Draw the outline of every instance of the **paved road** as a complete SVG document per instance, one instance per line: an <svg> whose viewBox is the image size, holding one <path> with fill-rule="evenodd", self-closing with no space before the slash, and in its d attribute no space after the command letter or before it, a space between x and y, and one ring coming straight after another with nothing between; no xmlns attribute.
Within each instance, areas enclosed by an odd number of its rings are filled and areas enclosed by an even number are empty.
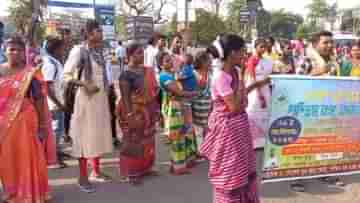
<svg viewBox="0 0 360 203"><path fill-rule="evenodd" d="M168 157L167 148L163 143L158 143L158 155L157 168L160 172L160 176L146 179L143 185L134 187L127 184L120 183L116 181L118 173L117 153L102 159L104 171L115 179L112 183L106 183L96 184L97 192L93 194L87 194L79 191L77 184L78 167L75 160L68 161L70 167L63 170L50 170L50 183L52 186L55 203L156 203L212 203L212 188L207 179L207 169L208 165L204 163L198 166L193 171L191 175L178 177L172 176L168 173ZM287 182L277 183L271 183L260 185L262 203L360 203L360 175L344 177L344 181L348 184L344 189L334 188L330 188L316 181L307 181L308 191L305 193L295 193L289 190L289 185ZM262 158L262 152L257 152L258 162L258 169L260 174Z"/></svg>
<svg viewBox="0 0 360 203"><path fill-rule="evenodd" d="M50 182L53 187L56 203L60 203L64 202L69 203L97 203L101 202L112 203L200 203L212 203L212 189L207 179L207 163L200 165L193 171L192 175L177 177L169 175L168 170L168 163L167 148L159 142L157 167L162 176L146 179L144 185L136 187L116 182L97 184L97 192L93 194L86 194L79 191L76 183L76 179L78 171L75 161L70 161L71 167L64 170L50 170L51 181ZM308 193L295 193L290 191L288 183L274 183L261 185L261 199L263 203L355 203L360 202L360 176L347 176L344 181L349 184L344 189L330 188L316 181L312 181L308 182ZM103 166L106 173L116 177L118 173L118 168L117 157L114 152L112 156L105 159ZM262 152L257 152L260 171Z"/></svg>

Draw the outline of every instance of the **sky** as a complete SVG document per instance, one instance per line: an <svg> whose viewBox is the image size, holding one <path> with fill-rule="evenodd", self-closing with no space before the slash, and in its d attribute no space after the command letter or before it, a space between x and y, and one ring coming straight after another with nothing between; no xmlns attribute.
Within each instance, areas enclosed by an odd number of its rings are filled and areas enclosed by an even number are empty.
<svg viewBox="0 0 360 203"><path fill-rule="evenodd" d="M291 11L298 14L305 15L306 15L307 11L308 10L304 8L313 0L263 0L264 8L268 10L275 10L283 8L288 11ZM338 4L341 9L350 8L352 8L356 6L360 6L360 1L358 0L338 0ZM334 0L328 0L329 3L333 3L336 1Z"/></svg>
<svg viewBox="0 0 360 203"><path fill-rule="evenodd" d="M305 7L312 1L310 0L262 0L264 5L265 9L270 10L279 9L284 8L285 10L294 12L302 15L306 15L306 11ZM358 5L360 6L360 1L358 0L338 0L339 7L342 8L350 8L355 6ZM6 15L6 11L11 0L0 0L1 2L0 12L0 16ZM93 0L58 0L61 1L75 2L88 3L92 3ZM96 3L106 3L118 1L120 0L96 0ZM327 0L330 2L335 2L335 0ZM197 1L203 1L201 0L193 0L194 2Z"/></svg>

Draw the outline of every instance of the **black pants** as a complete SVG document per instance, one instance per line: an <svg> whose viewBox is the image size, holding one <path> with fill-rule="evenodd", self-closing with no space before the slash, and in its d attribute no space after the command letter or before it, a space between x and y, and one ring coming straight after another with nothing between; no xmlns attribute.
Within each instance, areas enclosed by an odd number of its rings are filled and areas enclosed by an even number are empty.
<svg viewBox="0 0 360 203"><path fill-rule="evenodd" d="M111 122L112 136L113 138L117 138L116 125L116 117L115 113L116 107L116 95L115 90L113 86L110 86L109 95L108 93L109 106L111 119L110 122Z"/></svg>
<svg viewBox="0 0 360 203"><path fill-rule="evenodd" d="M65 112L64 122L65 134L65 135L69 135L69 133L71 122L72 113Z"/></svg>

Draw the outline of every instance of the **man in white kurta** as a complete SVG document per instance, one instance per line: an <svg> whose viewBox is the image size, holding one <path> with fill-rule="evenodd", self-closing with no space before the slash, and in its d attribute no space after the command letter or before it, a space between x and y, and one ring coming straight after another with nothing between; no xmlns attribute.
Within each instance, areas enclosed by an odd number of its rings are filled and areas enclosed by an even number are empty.
<svg viewBox="0 0 360 203"><path fill-rule="evenodd" d="M89 20L86 25L87 33L87 41L83 44L73 48L65 65L64 70L64 77L66 81L74 80L81 85L76 94L74 106L74 112L71 120L70 135L73 141L72 152L72 156L79 158L80 170L79 186L82 191L90 193L95 191L88 180L104 182L109 179L102 173L100 173L99 162L100 157L105 154L113 151L110 117L110 112L108 102L108 81L106 71L106 63L101 50L102 44L102 31L97 21ZM87 172L87 160L92 158L93 172L89 179ZM82 71L80 80L78 80L79 70L81 66L85 67Z"/></svg>
<svg viewBox="0 0 360 203"><path fill-rule="evenodd" d="M72 156L80 158L82 157L87 158L95 158L107 153L111 153L113 149L112 144L110 117L110 112L108 102L108 96L107 91L103 86L103 68L98 65L90 56L93 70L93 82L100 88L99 92L89 97L85 92L83 88L79 88L78 93L77 91L74 107L74 112L72 116L70 135L73 140ZM65 75L71 75L72 77L77 74L77 68L80 64L80 46L76 46L71 52L68 60L65 66Z"/></svg>

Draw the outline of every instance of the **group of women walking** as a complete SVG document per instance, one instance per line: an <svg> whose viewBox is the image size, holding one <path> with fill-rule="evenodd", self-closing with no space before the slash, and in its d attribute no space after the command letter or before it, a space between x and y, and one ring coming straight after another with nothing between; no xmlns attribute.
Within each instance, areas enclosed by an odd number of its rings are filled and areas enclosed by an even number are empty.
<svg viewBox="0 0 360 203"><path fill-rule="evenodd" d="M160 52L156 58L161 71L158 75L152 67L144 66L144 49L142 45L134 43L127 47L128 66L119 79L119 87L121 94L116 111L118 121L122 134L122 143L119 160L121 180L133 184L140 184L144 176L159 174L153 169L156 158L155 136L157 131L156 126L162 116L164 123L164 131L169 141L170 161L169 171L174 175L183 175L191 173L191 169L204 158L210 162L209 177L214 189L214 199L216 203L259 203L257 187L256 158L252 134L265 135L264 121L268 114L270 91L268 76L272 71L267 59L263 58L265 42L260 40L256 44L256 53L246 65L246 45L244 40L236 35L222 35L210 48L195 55L193 75L196 80L196 89L190 91L184 87L184 83L176 77L179 67L174 67L174 55L169 52ZM10 203L42 203L50 200L47 172L47 165L56 160L49 115L46 101L47 89L38 68L26 66L25 45L20 37L14 36L6 42L6 51L8 62L0 66L0 150L0 176L4 189L6 201ZM110 138L110 127L99 114L109 117L106 98L107 85L103 75L101 55L94 43L97 29L88 41L87 45L91 55L90 70L85 70L80 79L84 83L77 93L70 131L73 141L73 156L79 158L80 170L79 183L83 191L94 192L89 181L106 179L99 169L100 155L111 152ZM81 50L78 46L71 53L65 66L64 75L66 81L74 81L78 76ZM192 103L192 126L189 128L183 101ZM92 161L94 172L89 178L87 172L87 159ZM221 67L215 70L210 63L215 59L221 62ZM177 53L176 64L186 64ZM99 137L89 142L89 136ZM159 101L159 92L162 92L161 105ZM87 93L93 89L91 96ZM96 85L96 92L92 85Z"/></svg>

